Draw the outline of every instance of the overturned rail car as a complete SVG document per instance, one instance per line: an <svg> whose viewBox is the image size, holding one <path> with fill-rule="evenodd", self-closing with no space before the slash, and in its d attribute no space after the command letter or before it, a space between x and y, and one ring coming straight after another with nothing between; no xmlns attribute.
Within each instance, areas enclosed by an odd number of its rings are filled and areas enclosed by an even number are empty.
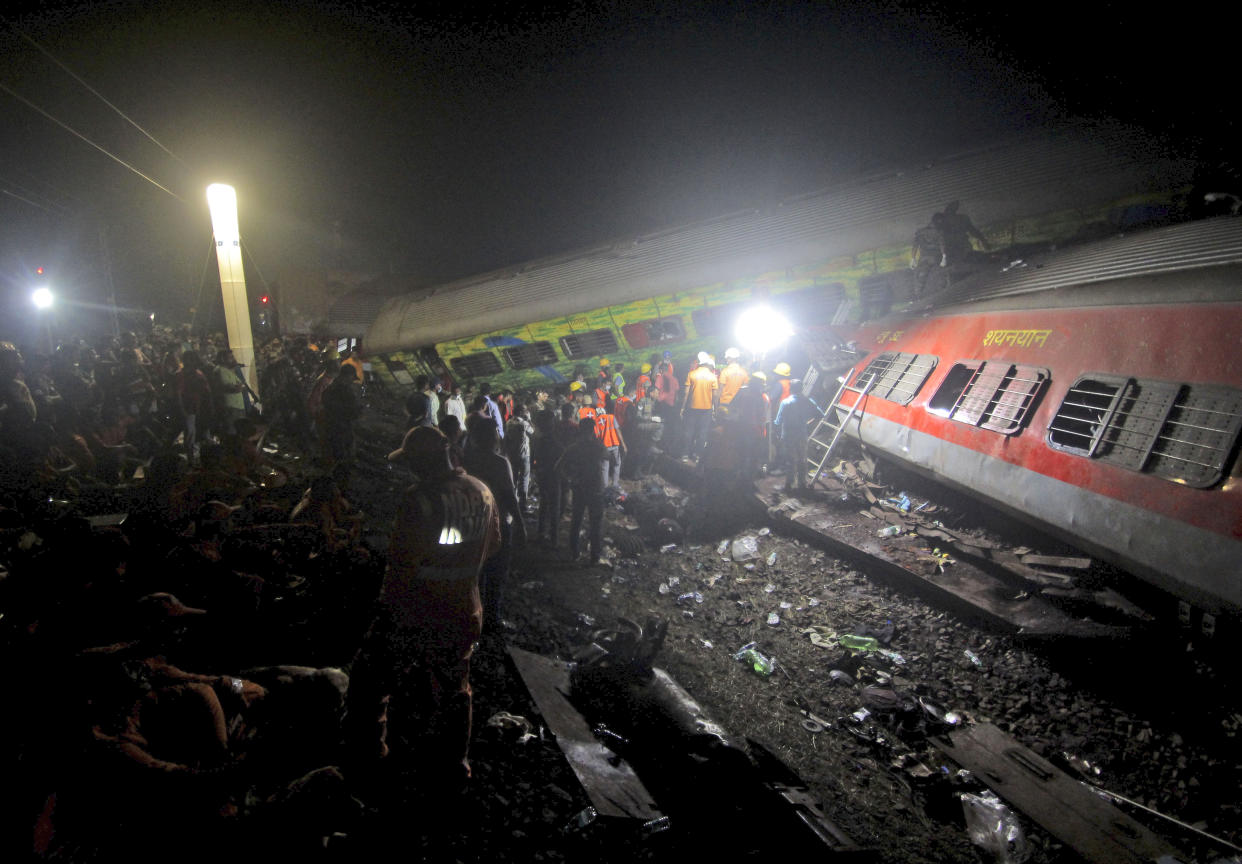
<svg viewBox="0 0 1242 864"><path fill-rule="evenodd" d="M845 430L877 452L1017 515L1213 614L1242 611L1242 488L1238 456L1242 411L1242 219L1226 217L1124 236L1021 262L964 280L922 307L867 323L851 333L861 354L847 381L866 395L843 391L837 412L859 403Z"/></svg>
<svg viewBox="0 0 1242 864"><path fill-rule="evenodd" d="M703 350L717 355L735 341L734 324L758 303L770 305L796 323L857 320L909 294L915 278L909 267L911 236L948 202L957 198L996 249L1043 245L1111 234L1137 223L1177 219L1178 195L1191 182L1195 166L1184 159L1161 155L1159 148L1128 130L1088 129L1043 134L922 165L861 178L759 210L740 212L434 286L401 292L378 309L366 308L369 325L334 335L362 336L380 374L405 385L420 372L447 380L492 382L493 386L530 387L571 381L578 366L590 368L603 357L635 367L667 350L680 360ZM374 293L361 298L374 305Z"/></svg>

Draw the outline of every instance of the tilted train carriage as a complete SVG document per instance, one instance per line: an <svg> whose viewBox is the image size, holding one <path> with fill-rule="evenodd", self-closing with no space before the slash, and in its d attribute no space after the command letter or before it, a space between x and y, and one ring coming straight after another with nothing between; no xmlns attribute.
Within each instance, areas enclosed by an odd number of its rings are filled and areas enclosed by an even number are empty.
<svg viewBox="0 0 1242 864"><path fill-rule="evenodd" d="M1242 484L1239 477L1238 441L1242 418L1242 219L1222 218L1139 233L1048 255L960 282L929 305L867 323L851 334L862 353L836 409L840 418L856 402L858 406L844 430L881 454L992 503L1213 612L1242 609Z"/></svg>

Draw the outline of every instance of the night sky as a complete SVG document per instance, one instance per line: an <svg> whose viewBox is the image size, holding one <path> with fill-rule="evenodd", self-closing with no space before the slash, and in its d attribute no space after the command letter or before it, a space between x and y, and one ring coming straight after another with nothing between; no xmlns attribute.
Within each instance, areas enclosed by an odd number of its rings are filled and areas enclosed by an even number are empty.
<svg viewBox="0 0 1242 864"><path fill-rule="evenodd" d="M466 4L118 3L52 4L6 13L0 83L184 198L180 201L105 156L5 91L0 136L0 255L10 284L36 259L53 261L83 295L97 290L102 228L121 299L136 306L190 304L211 248L203 187L216 179L237 186L247 255L270 277L291 266L394 272L433 282L778 200L857 175L948 154L1075 117L1110 116L1167 135L1177 146L1212 153L1234 130L1228 99L1208 97L1233 77L1224 52L1212 46L1212 21L1147 17L1135 4L1038 5L1040 12L970 11L945 3L585 3L534 8ZM151 134L171 156L88 92L20 34L30 37Z"/></svg>

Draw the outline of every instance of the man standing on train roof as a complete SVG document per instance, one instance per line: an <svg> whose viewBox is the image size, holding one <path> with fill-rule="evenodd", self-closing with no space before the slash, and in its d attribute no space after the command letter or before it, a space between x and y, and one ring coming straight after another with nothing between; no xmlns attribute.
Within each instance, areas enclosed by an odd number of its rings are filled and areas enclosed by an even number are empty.
<svg viewBox="0 0 1242 864"><path fill-rule="evenodd" d="M681 414L689 423L686 433L688 441L687 457L698 461L707 445L714 417L714 410L719 396L719 385L711 357L705 352L699 352L697 360L699 364L689 375L686 382L686 393L682 403Z"/></svg>
<svg viewBox="0 0 1242 864"><path fill-rule="evenodd" d="M364 768L389 755L386 737L388 699L402 677L411 678L411 708L420 716L407 728L424 732L425 740L414 755L422 772L419 785L458 787L470 776L468 753L471 725L471 691L468 671L473 644L481 636L483 615L478 580L483 563L500 548L498 507L486 485L450 464L447 439L436 428L416 427L407 433L401 448L388 457L406 463L417 480L404 491L390 539L387 568L380 590L377 615L354 661L346 701L346 742Z"/></svg>
<svg viewBox="0 0 1242 864"><path fill-rule="evenodd" d="M951 267L968 261L974 251L971 242L971 238L978 240L985 252L990 248L985 237L974 225L968 216L958 212L959 201L951 201L941 214L940 229L942 233L947 266Z"/></svg>
<svg viewBox="0 0 1242 864"><path fill-rule="evenodd" d="M794 378L790 383L792 394L780 403L773 427L781 437L785 462L786 479L784 486L785 491L806 487L808 466L807 443L810 432L810 422L821 417L823 413L816 403L804 393L803 381Z"/></svg>
<svg viewBox="0 0 1242 864"><path fill-rule="evenodd" d="M738 362L741 355L740 350L735 347L729 347L725 353L726 367L720 371L719 379L720 389L719 403L722 411L727 417L729 411L729 407L738 392L749 380L749 374Z"/></svg>
<svg viewBox="0 0 1242 864"><path fill-rule="evenodd" d="M909 266L915 273L915 282L912 296L917 298L925 292L931 274L946 266L947 260L943 234L941 227L944 221L944 214L937 213L932 216L930 224L919 229L914 235Z"/></svg>

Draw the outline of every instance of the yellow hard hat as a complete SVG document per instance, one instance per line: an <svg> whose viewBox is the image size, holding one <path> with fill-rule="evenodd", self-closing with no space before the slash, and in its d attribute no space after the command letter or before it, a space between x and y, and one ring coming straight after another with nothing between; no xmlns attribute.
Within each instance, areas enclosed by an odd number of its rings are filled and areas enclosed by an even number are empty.
<svg viewBox="0 0 1242 864"><path fill-rule="evenodd" d="M570 392L575 392L582 389L585 385L580 381L574 381L569 385Z"/></svg>
<svg viewBox="0 0 1242 864"><path fill-rule="evenodd" d="M651 363L643 363L640 368L640 372L645 374L650 372L652 368Z"/></svg>
<svg viewBox="0 0 1242 864"><path fill-rule="evenodd" d="M781 376L789 376L791 373L791 368L789 364L785 362L780 362L774 368L774 373Z"/></svg>
<svg viewBox="0 0 1242 864"><path fill-rule="evenodd" d="M599 363L600 367L607 367L610 363L609 359L605 357L601 359Z"/></svg>

